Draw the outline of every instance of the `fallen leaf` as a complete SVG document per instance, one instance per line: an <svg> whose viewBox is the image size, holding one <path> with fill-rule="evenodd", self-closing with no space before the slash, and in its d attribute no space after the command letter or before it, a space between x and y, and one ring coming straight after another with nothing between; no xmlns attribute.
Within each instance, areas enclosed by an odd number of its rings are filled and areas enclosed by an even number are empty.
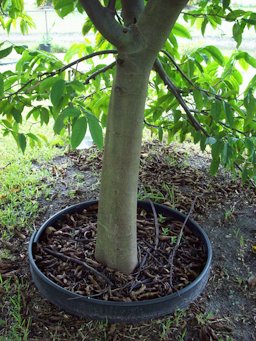
<svg viewBox="0 0 256 341"><path fill-rule="evenodd" d="M256 286L256 276L252 275L248 280L248 284L251 289L255 288Z"/></svg>

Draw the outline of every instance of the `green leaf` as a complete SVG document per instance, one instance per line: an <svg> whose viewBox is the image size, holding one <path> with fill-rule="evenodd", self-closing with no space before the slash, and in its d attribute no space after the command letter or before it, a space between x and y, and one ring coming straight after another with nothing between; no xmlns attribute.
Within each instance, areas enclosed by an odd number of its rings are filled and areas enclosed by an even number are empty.
<svg viewBox="0 0 256 341"><path fill-rule="evenodd" d="M26 138L24 134L19 133L17 138L17 142L23 153L25 152L26 146Z"/></svg>
<svg viewBox="0 0 256 341"><path fill-rule="evenodd" d="M256 25L256 19L251 18L253 19L249 18L250 19L245 18L241 18L243 19L241 20L247 24L252 25Z"/></svg>
<svg viewBox="0 0 256 341"><path fill-rule="evenodd" d="M215 144L217 140L215 139L217 138L211 137L207 137L205 142L206 144L211 145Z"/></svg>
<svg viewBox="0 0 256 341"><path fill-rule="evenodd" d="M229 143L230 142L226 142L224 145L221 156L221 160L223 165L226 166L227 166L227 165L229 161L232 156L232 149Z"/></svg>
<svg viewBox="0 0 256 341"><path fill-rule="evenodd" d="M222 0L223 8L226 9L230 6L230 0Z"/></svg>
<svg viewBox="0 0 256 341"><path fill-rule="evenodd" d="M14 107L11 111L11 113L17 123L22 123L22 119L21 112L15 108Z"/></svg>
<svg viewBox="0 0 256 341"><path fill-rule="evenodd" d="M82 116L75 121L75 122L72 128L71 140L71 144L72 148L75 148L79 146L79 145L82 141L85 135L87 128L87 122L86 117Z"/></svg>
<svg viewBox="0 0 256 341"><path fill-rule="evenodd" d="M100 149L104 148L103 147L103 134L102 129L97 118L92 114L88 112L87 113L87 118L91 135L94 142L98 147Z"/></svg>
<svg viewBox="0 0 256 341"><path fill-rule="evenodd" d="M256 58L252 57L249 53L242 51L235 54L235 59L238 60L243 59L247 63L253 67L256 68Z"/></svg>
<svg viewBox="0 0 256 341"><path fill-rule="evenodd" d="M3 97L4 93L4 78L2 74L0 74L0 97Z"/></svg>
<svg viewBox="0 0 256 341"><path fill-rule="evenodd" d="M245 165L242 171L242 180L244 183L248 180L249 176L249 173L247 168L246 167Z"/></svg>
<svg viewBox="0 0 256 341"><path fill-rule="evenodd" d="M45 1L46 0L36 0L37 6L39 7L43 5L44 5Z"/></svg>
<svg viewBox="0 0 256 341"><path fill-rule="evenodd" d="M237 42L237 46L238 48L241 44L242 40L242 34L244 29L241 25L240 23L236 22L233 26L232 33L233 31L233 36L234 40Z"/></svg>
<svg viewBox="0 0 256 341"><path fill-rule="evenodd" d="M66 6L68 6L74 2L74 0L54 0L53 2L55 10L60 9Z"/></svg>
<svg viewBox="0 0 256 341"><path fill-rule="evenodd" d="M196 105L197 110L199 110L199 111L203 108L204 104L203 97L201 91L197 89L193 90L193 95Z"/></svg>
<svg viewBox="0 0 256 341"><path fill-rule="evenodd" d="M54 83L52 87L50 96L53 106L58 107L60 104L62 100L64 94L65 86L65 81L62 79L60 79Z"/></svg>
<svg viewBox="0 0 256 341"><path fill-rule="evenodd" d="M192 39L192 38L189 31L188 32L187 28L180 24L176 22L172 30L172 33L175 35L183 38Z"/></svg>
<svg viewBox="0 0 256 341"><path fill-rule="evenodd" d="M203 36L204 36L206 28L206 27L208 23L209 22L207 18L204 18L204 19L201 26L201 32Z"/></svg>
<svg viewBox="0 0 256 341"><path fill-rule="evenodd" d="M231 12L226 16L226 20L231 22L244 15L245 11L241 10L235 10Z"/></svg>
<svg viewBox="0 0 256 341"><path fill-rule="evenodd" d="M36 141L39 143L40 143L40 140L35 134L31 133L27 133L27 136Z"/></svg>
<svg viewBox="0 0 256 341"><path fill-rule="evenodd" d="M58 115L53 128L55 133L58 134L60 134L61 130L63 129L65 125L65 121L68 117L70 118L74 118L79 116L81 112L80 111L79 109L73 107L69 107L65 109Z"/></svg>
<svg viewBox="0 0 256 341"><path fill-rule="evenodd" d="M4 49L0 51L0 59L4 58L9 55L12 51L13 50L13 46L11 46L9 47Z"/></svg>
<svg viewBox="0 0 256 341"><path fill-rule="evenodd" d="M211 150L212 158L216 160L217 159L218 159L223 149L224 145L223 141L219 140L213 144L211 148Z"/></svg>
<svg viewBox="0 0 256 341"><path fill-rule="evenodd" d="M218 121L220 119L222 111L222 105L221 101L220 101L216 99L216 100L212 102L211 109L211 116Z"/></svg>
<svg viewBox="0 0 256 341"><path fill-rule="evenodd" d="M79 93L79 92L83 92L85 89L85 85L83 84L84 83L77 80L75 80L69 83L69 84L73 89Z"/></svg>
<svg viewBox="0 0 256 341"><path fill-rule="evenodd" d="M60 79L59 78L55 78L49 77L51 78L47 78L43 80L42 80L39 86L39 87L40 92L44 92L43 91L51 89L55 82L56 82Z"/></svg>
<svg viewBox="0 0 256 341"><path fill-rule="evenodd" d="M49 112L46 108L42 107L40 110L40 122L42 126L44 122L47 125L49 122L50 117L49 116Z"/></svg>
<svg viewBox="0 0 256 341"><path fill-rule="evenodd" d="M74 11L75 0L55 0L53 1L54 7L55 9L58 14L61 18L63 18L70 13Z"/></svg>
<svg viewBox="0 0 256 341"><path fill-rule="evenodd" d="M227 102L223 102L224 112L225 112L226 120L230 126L231 127L233 127L234 123L234 115L231 105Z"/></svg>
<svg viewBox="0 0 256 341"><path fill-rule="evenodd" d="M82 33L84 36L90 31L92 27L92 23L90 19L88 17L84 24L82 28Z"/></svg>
<svg viewBox="0 0 256 341"><path fill-rule="evenodd" d="M212 159L210 167L210 172L213 176L214 175L217 173L220 163L220 157L218 157L213 159Z"/></svg>
<svg viewBox="0 0 256 341"><path fill-rule="evenodd" d="M256 88L256 76L255 74L248 84L247 89L246 87L245 94L246 94L250 91L252 90L250 89Z"/></svg>
<svg viewBox="0 0 256 341"><path fill-rule="evenodd" d="M28 133L26 134L28 138L29 136L30 141L29 141L31 146L33 147L33 145L34 147L36 142L39 146L41 146L41 142L39 138L35 134L31 133Z"/></svg>
<svg viewBox="0 0 256 341"><path fill-rule="evenodd" d="M17 45L15 46L14 47L15 50L18 54L22 54L24 51L25 50L29 47L25 45Z"/></svg>
<svg viewBox="0 0 256 341"><path fill-rule="evenodd" d="M222 54L218 48L212 45L208 45L210 46L207 46L201 49L202 50L208 52L217 63L222 66L224 65L224 58Z"/></svg>
<svg viewBox="0 0 256 341"><path fill-rule="evenodd" d="M247 95L244 99L244 105L247 111L248 116L252 117L250 118L252 119L255 114L256 116L256 100L254 96L253 95L252 90L249 90L248 94Z"/></svg>

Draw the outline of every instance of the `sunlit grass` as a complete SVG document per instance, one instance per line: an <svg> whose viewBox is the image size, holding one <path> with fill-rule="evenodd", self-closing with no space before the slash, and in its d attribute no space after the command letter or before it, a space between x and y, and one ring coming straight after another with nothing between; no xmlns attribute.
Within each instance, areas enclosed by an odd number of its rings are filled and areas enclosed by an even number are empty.
<svg viewBox="0 0 256 341"><path fill-rule="evenodd" d="M8 326L8 334L4 336L0 337L0 341L28 341L29 328L31 323L30 317L24 319L23 312L24 307L23 306L22 292L28 289L28 284L25 284L21 278L21 280L17 278L15 281L11 281L11 279L3 280L0 274L0 285L5 294L7 299L4 304L5 308L8 312L9 319L3 320L0 319L0 327Z"/></svg>
<svg viewBox="0 0 256 341"><path fill-rule="evenodd" d="M38 200L47 190L46 180L50 179L51 175L48 169L44 167L44 162L48 161L58 155L63 154L63 148L58 148L64 141L49 134L49 143L42 142L42 146L36 146L32 149L29 145L24 154L18 149L15 141L11 136L3 137L0 140L0 226L0 234L3 236L10 233L13 228L21 229L25 227L38 211ZM51 129L46 127L45 132Z"/></svg>

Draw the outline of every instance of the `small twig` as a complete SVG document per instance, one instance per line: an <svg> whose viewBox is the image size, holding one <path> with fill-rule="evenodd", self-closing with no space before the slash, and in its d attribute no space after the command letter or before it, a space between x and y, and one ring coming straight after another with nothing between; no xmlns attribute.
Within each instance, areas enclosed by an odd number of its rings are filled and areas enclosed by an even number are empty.
<svg viewBox="0 0 256 341"><path fill-rule="evenodd" d="M205 136L209 137L208 133L203 127L195 118L192 114L189 108L180 94L179 90L172 82L165 71L159 59L158 58L155 62L154 67L155 70L163 81L165 85L166 85L168 89L175 97L184 110L192 126L198 131L202 131Z"/></svg>
<svg viewBox="0 0 256 341"><path fill-rule="evenodd" d="M88 270L92 272L98 276L104 279L109 285L113 285L113 284L106 276L84 262L76 258L72 257L66 255L48 248L43 248L44 251L53 256L57 258L75 263L83 266Z"/></svg>
<svg viewBox="0 0 256 341"><path fill-rule="evenodd" d="M39 76L36 77L31 79L25 83L16 91L4 97L4 99L8 99L18 94L29 85L34 81L38 80L36 84L28 89L26 89L25 93L38 86L42 81L46 79L54 76L61 73L79 63L80 63L88 59L90 59L96 56L108 54L117 54L117 50L104 50L95 52L80 58L68 64L67 64L56 70L51 72L45 72ZM39 80L37 79L40 78Z"/></svg>
<svg viewBox="0 0 256 341"><path fill-rule="evenodd" d="M12 162L8 162L5 166L1 167L0 166L0 170L3 170L7 168L11 163Z"/></svg>
<svg viewBox="0 0 256 341"><path fill-rule="evenodd" d="M67 69L79 63L88 59L90 59L96 56L110 54L117 54L117 50L113 50L113 49L111 50L105 50L94 52L90 54L80 58L60 68L53 72L46 72L41 75L41 77L47 75L53 76L59 73L61 73Z"/></svg>
<svg viewBox="0 0 256 341"><path fill-rule="evenodd" d="M149 198L148 200L151 206L154 218L155 228L155 250L157 249L159 241L159 225L158 221L157 214L155 207L153 203Z"/></svg>
<svg viewBox="0 0 256 341"><path fill-rule="evenodd" d="M205 94L209 96L210 95L215 97L216 99L220 100L224 100L226 99L219 95L204 89L203 89L193 82L183 71L179 66L171 55L171 54L164 50L161 50L161 52L167 56L175 67L176 69L182 76L193 88L205 93Z"/></svg>
<svg viewBox="0 0 256 341"><path fill-rule="evenodd" d="M144 124L148 126L149 127L155 128L159 129L157 128L169 129L170 124L166 125L155 125L148 122L144 119Z"/></svg>
<svg viewBox="0 0 256 341"><path fill-rule="evenodd" d="M195 203L198 197L196 196L193 201L190 209L188 214L185 219L180 231L177 241L174 247L172 252L169 257L170 271L170 286L173 287L173 283L172 278L173 276L174 258L179 247L183 233L184 229L191 214L194 208Z"/></svg>
<svg viewBox="0 0 256 341"><path fill-rule="evenodd" d="M116 61L115 61L110 64L98 70L93 73L86 79L84 83L85 85L89 83L91 79L95 79L98 75L105 72L110 69L111 69L116 65Z"/></svg>
<svg viewBox="0 0 256 341"><path fill-rule="evenodd" d="M148 253L146 253L143 258L139 265L139 269L138 270L135 278L131 283L130 291L128 292L130 292L134 289L137 284L137 281L141 272L145 267L145 263L146 263L148 257Z"/></svg>
<svg viewBox="0 0 256 341"><path fill-rule="evenodd" d="M159 249L153 251L156 253L166 261L168 262L168 260L165 256L163 252ZM150 248L152 248L152 245L148 242L146 240L142 241Z"/></svg>
<svg viewBox="0 0 256 341"><path fill-rule="evenodd" d="M145 246L144 248L141 244L141 246L146 253L153 259L154 259L156 263L158 263L161 267L162 265L162 263L153 255L151 251L153 249L148 250Z"/></svg>

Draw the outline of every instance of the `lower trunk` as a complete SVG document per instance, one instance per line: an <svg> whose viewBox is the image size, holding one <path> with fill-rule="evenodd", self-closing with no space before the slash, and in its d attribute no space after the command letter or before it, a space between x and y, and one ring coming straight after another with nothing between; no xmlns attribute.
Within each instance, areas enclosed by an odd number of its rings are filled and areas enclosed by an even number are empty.
<svg viewBox="0 0 256 341"><path fill-rule="evenodd" d="M96 250L96 258L107 266L118 270L124 273L130 273L135 267L137 263L137 229L136 225L137 195L138 180L142 135L145 101L146 99L150 67L146 68L137 56L134 58L125 56L125 59L117 58L117 68L111 96L108 118L103 165L101 181L101 190L99 204Z"/></svg>

